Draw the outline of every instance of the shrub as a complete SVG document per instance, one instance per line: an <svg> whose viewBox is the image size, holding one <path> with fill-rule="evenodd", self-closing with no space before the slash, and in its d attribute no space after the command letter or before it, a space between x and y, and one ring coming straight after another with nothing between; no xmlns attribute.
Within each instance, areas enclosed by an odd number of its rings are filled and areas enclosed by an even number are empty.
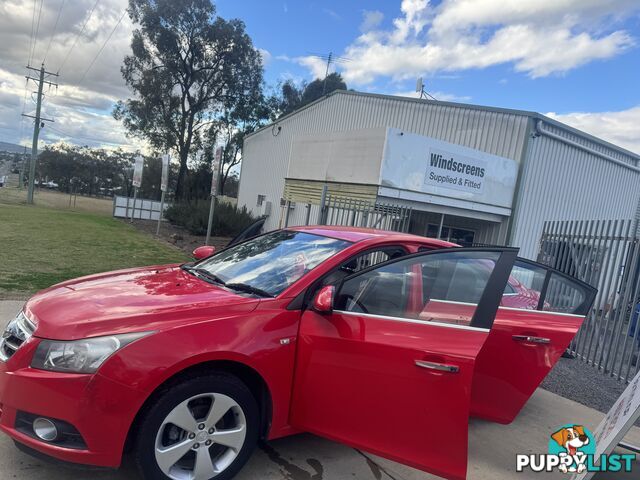
<svg viewBox="0 0 640 480"><path fill-rule="evenodd" d="M175 203L166 209L165 216L171 223L185 227L191 234L198 235L205 235L207 230L210 201L201 199L192 201ZM244 229L256 220L247 210L244 206L240 209L235 206L225 202L217 201L215 207L212 228L212 235L221 236L234 236Z"/></svg>

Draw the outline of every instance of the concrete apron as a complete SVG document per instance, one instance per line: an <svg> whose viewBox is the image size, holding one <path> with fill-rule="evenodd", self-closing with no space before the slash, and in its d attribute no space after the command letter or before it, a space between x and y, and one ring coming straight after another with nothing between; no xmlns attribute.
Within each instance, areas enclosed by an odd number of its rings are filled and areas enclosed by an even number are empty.
<svg viewBox="0 0 640 480"><path fill-rule="evenodd" d="M605 415L594 410L546 391L538 390L513 424L505 426L473 419L470 424L468 480L487 480L540 479L544 478L569 479L569 475L527 472L515 473L516 454L530 454L547 453L547 445L551 434L562 425L569 423L583 424L587 429L594 430ZM236 478L240 480L276 479L297 480L343 480L351 479L374 480L422 480L439 478L396 463L311 435L304 434L271 442L258 448L247 465ZM130 459L126 460L122 469L114 472L89 472L57 466L30 457L19 452L8 437L0 434L0 479L11 478L18 480L60 480L72 478L76 480L121 480L138 478ZM0 302L0 324L3 325L19 311L23 302ZM640 467L639 463L632 474L598 474L596 480L628 480L639 477ZM626 438L629 443L640 445L640 429L634 428Z"/></svg>

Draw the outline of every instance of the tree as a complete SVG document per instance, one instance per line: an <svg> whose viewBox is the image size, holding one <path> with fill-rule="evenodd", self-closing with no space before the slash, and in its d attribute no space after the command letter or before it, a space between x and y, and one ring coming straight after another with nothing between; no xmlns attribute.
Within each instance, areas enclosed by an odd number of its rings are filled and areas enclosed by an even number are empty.
<svg viewBox="0 0 640 480"><path fill-rule="evenodd" d="M216 144L223 144L223 150L219 190L220 194L227 194L226 187L228 178L241 162L244 137L253 132L268 122L276 119L276 111L273 97L266 97L261 90L253 96L248 96L236 104L234 108L220 117L218 121L210 127L205 145L205 156L209 165L212 162Z"/></svg>
<svg viewBox="0 0 640 480"><path fill-rule="evenodd" d="M261 92L263 73L261 56L246 33L244 23L236 19L227 21L215 15L215 8L209 0L130 0L128 11L131 19L140 26L134 31L131 45L132 54L127 56L121 69L122 75L135 97L118 103L114 111L115 118L122 121L129 134L147 140L154 149L161 151L174 149L179 161L179 167L175 195L181 199L185 192L184 186L190 155L203 147L207 134L225 113L234 109L248 98L254 98Z"/></svg>
<svg viewBox="0 0 640 480"><path fill-rule="evenodd" d="M306 85L304 82L299 86L294 83L290 78L280 85L280 95L278 99L278 104L277 106L281 115L285 115L294 111L302 105L302 98Z"/></svg>
<svg viewBox="0 0 640 480"><path fill-rule="evenodd" d="M302 96L302 106L310 103L336 90L346 90L347 86L342 77L339 73L335 72L330 74L324 79L316 79L307 85Z"/></svg>
<svg viewBox="0 0 640 480"><path fill-rule="evenodd" d="M290 79L281 84L279 89L280 91L277 97L276 108L280 116L288 114L336 90L347 90L347 86L342 77L339 73L335 72L330 74L324 79L317 78L309 84L303 83L298 85Z"/></svg>

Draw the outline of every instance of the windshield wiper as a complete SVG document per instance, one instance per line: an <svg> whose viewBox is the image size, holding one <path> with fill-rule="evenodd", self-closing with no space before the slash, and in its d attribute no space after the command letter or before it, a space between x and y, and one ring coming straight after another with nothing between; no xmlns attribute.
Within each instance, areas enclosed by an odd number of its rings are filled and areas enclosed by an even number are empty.
<svg viewBox="0 0 640 480"><path fill-rule="evenodd" d="M199 277L203 277L208 280L210 280L216 283L224 286L225 282L221 278L205 269L196 267L187 264L183 264L181 268Z"/></svg>
<svg viewBox="0 0 640 480"><path fill-rule="evenodd" d="M258 295L264 297L274 298L274 295L262 289L243 283L228 283L224 285L228 288L239 291Z"/></svg>

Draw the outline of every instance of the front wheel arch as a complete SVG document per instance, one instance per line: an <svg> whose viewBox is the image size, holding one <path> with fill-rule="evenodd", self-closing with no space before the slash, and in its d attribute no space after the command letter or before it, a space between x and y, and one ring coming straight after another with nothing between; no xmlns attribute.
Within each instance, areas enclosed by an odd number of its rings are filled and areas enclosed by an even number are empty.
<svg viewBox="0 0 640 480"><path fill-rule="evenodd" d="M213 373L221 373L234 376L244 383L252 393L258 405L260 414L260 439L267 439L270 430L272 415L272 404L271 393L265 380L256 370L240 362L223 360L214 360L193 365L174 374L157 387L147 398L137 413L129 429L123 450L123 454L132 451L138 428L146 412L156 399L173 386L188 379Z"/></svg>

